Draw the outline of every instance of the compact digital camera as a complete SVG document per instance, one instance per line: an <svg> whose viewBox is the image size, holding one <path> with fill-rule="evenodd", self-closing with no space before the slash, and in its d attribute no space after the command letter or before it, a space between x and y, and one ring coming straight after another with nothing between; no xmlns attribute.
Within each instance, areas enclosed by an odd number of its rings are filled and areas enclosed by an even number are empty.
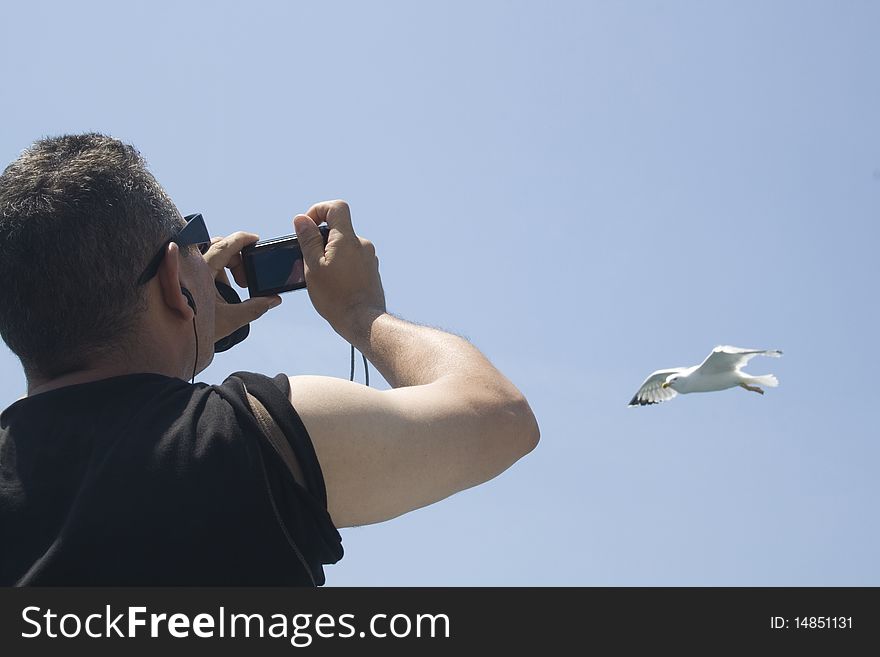
<svg viewBox="0 0 880 657"><path fill-rule="evenodd" d="M273 295L306 287L302 251L295 235L290 235L258 242L243 248L241 252L247 279L250 297ZM327 243L330 229L325 224L319 227L325 246Z"/></svg>

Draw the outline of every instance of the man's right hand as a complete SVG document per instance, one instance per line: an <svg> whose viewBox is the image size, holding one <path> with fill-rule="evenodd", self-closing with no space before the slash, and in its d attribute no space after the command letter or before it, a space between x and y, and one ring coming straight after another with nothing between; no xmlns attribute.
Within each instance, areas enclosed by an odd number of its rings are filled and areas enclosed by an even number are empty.
<svg viewBox="0 0 880 657"><path fill-rule="evenodd" d="M385 313L385 299L378 269L378 260L371 242L356 235L352 226L350 210L346 201L336 200L317 203L304 214L297 215L292 222L303 253L307 290L315 308L343 338L356 346L367 336L371 320ZM326 248L317 226L325 221L330 230Z"/></svg>

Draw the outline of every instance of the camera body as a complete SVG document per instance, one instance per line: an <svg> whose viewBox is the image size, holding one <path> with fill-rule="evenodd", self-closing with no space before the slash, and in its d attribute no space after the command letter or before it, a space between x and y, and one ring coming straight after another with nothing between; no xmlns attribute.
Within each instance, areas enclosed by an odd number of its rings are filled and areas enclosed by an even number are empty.
<svg viewBox="0 0 880 657"><path fill-rule="evenodd" d="M241 254L246 275L250 297L273 295L306 287L303 257L296 235L289 235L258 242L243 248ZM325 246L327 244L330 228L323 224L319 228Z"/></svg>

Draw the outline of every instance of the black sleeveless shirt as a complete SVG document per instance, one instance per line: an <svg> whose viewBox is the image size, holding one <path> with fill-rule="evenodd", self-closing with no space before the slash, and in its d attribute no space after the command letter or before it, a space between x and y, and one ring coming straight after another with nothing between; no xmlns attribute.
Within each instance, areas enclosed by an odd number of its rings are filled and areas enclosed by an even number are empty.
<svg viewBox="0 0 880 657"><path fill-rule="evenodd" d="M273 378L238 371L220 385L196 384L157 374L131 374L47 391L15 402L0 414L0 585L213 586L308 586L324 584L323 565L338 562L343 553L340 536L329 517L323 476L309 436L289 400L289 381L283 373ZM243 382L268 410L290 442L305 476L305 487L298 484L262 436L247 404Z"/></svg>

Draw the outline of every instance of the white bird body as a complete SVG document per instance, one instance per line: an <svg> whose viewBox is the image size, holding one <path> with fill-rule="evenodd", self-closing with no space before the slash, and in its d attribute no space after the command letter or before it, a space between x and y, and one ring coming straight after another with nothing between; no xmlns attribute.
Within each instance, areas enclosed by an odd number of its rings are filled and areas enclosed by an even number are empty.
<svg viewBox="0 0 880 657"><path fill-rule="evenodd" d="M754 376L742 371L743 367L756 355L779 357L783 354L778 350L767 350L745 349L724 345L715 348L699 366L671 368L653 372L642 384L629 403L630 406L655 404L672 399L678 394L718 391L738 386L760 394L765 394L759 385L774 387L778 386L778 381L773 374Z"/></svg>

